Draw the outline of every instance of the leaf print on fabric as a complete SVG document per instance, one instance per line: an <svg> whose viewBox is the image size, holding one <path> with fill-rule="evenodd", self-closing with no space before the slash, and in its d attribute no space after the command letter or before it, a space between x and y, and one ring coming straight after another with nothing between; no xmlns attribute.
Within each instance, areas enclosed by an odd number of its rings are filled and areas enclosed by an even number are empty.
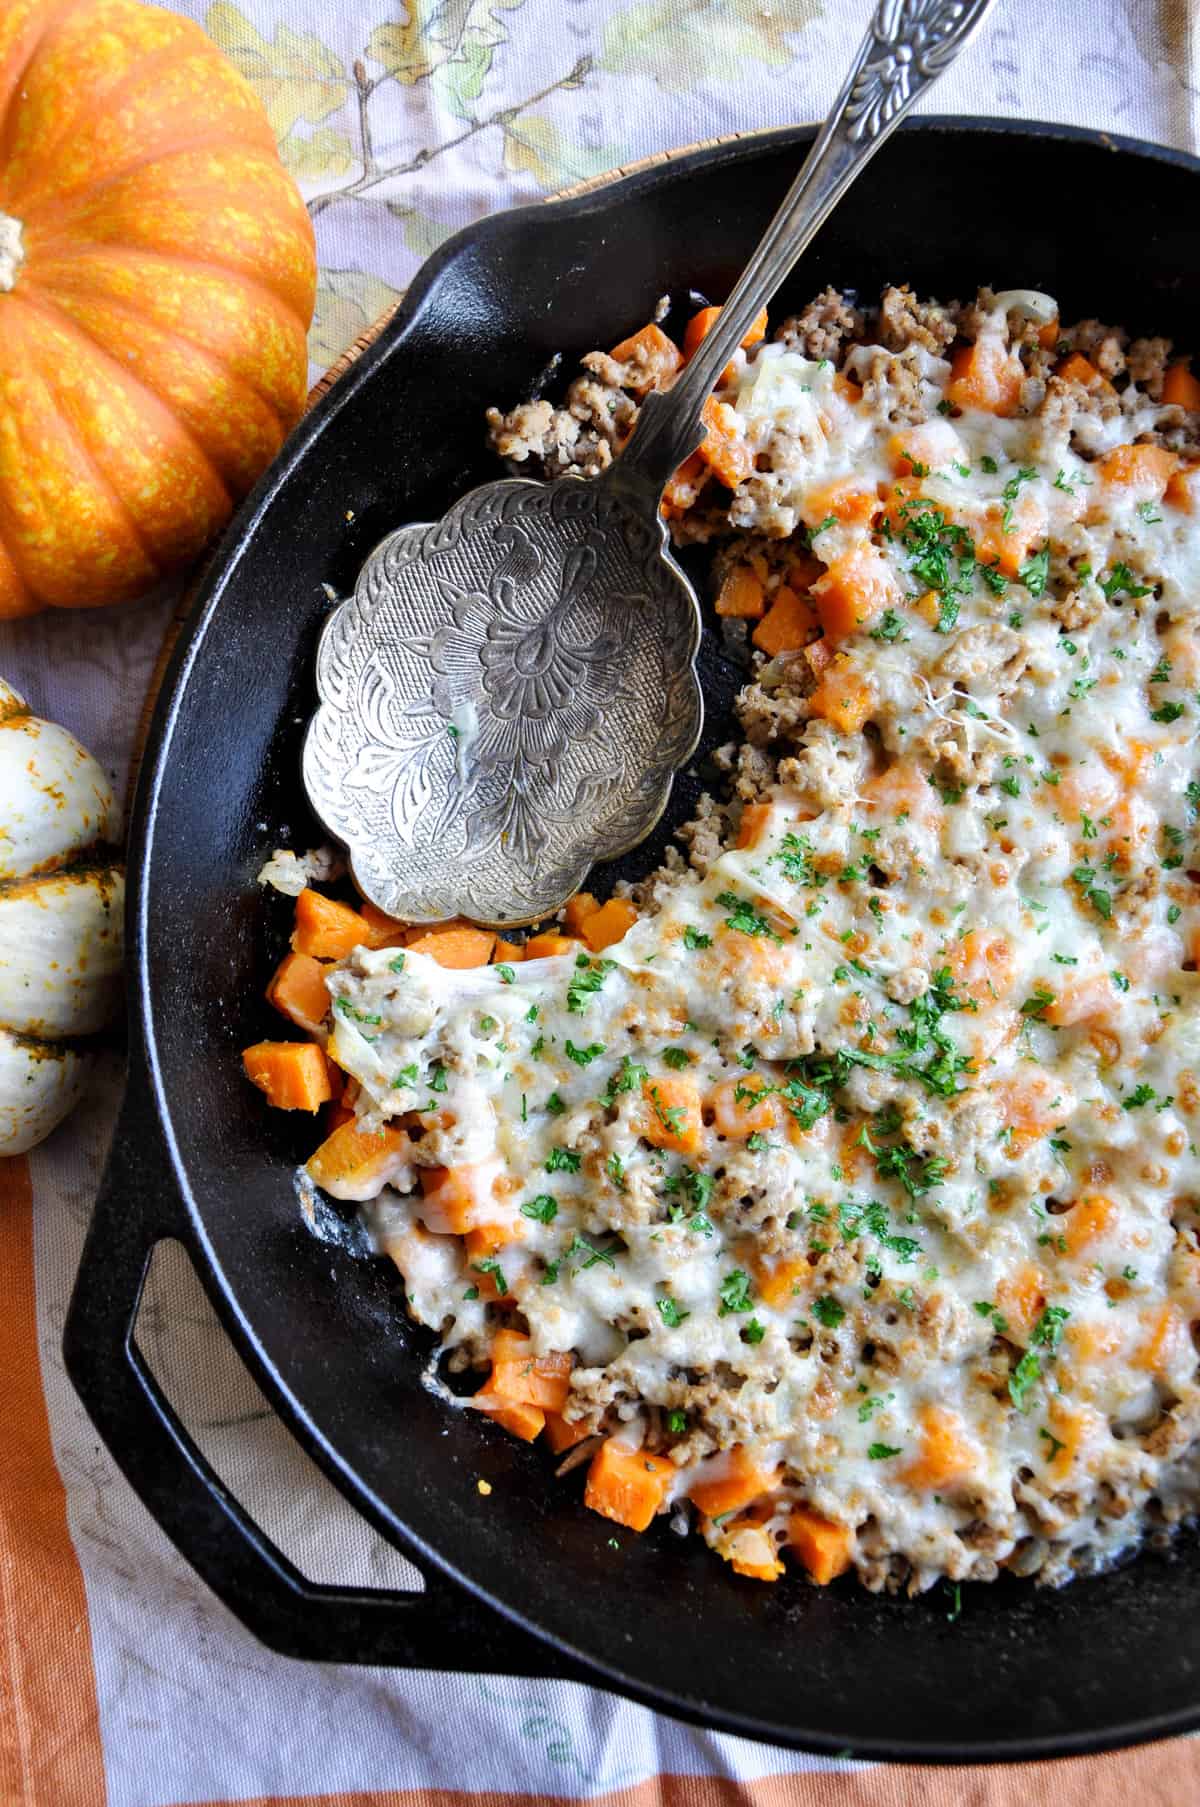
<svg viewBox="0 0 1200 1807"><path fill-rule="evenodd" d="M422 13L428 11L428 5L423 7L420 0L407 0L404 20L381 23L372 32L366 46L366 56L381 65L386 76L404 85L413 85L429 76L435 64L436 52L429 42Z"/></svg>
<svg viewBox="0 0 1200 1807"><path fill-rule="evenodd" d="M292 131L279 141L279 149L282 160L293 177L299 182L318 182L343 175L357 164L354 149L349 134L322 126L306 137Z"/></svg>
<svg viewBox="0 0 1200 1807"><path fill-rule="evenodd" d="M820 0L694 0L688 5L676 0L638 0L616 13L607 22L598 67L609 74L650 78L672 92L691 92L705 80L718 79L726 83L754 77L755 66L786 67L795 57L794 36L823 15Z"/></svg>
<svg viewBox="0 0 1200 1807"><path fill-rule="evenodd" d="M397 303L403 293L375 276L359 270L321 270L318 284L315 315L309 338L310 358L323 368L330 365L370 326L386 311Z"/></svg>
<svg viewBox="0 0 1200 1807"><path fill-rule="evenodd" d="M411 207L397 201L390 201L385 204L389 213L402 224L405 246L423 259L433 253L457 228L455 223L438 221L416 207Z"/></svg>
<svg viewBox="0 0 1200 1807"><path fill-rule="evenodd" d="M508 24L500 15L521 9L525 0L442 0L427 29L430 40L441 53L431 81L438 100L460 119L470 117L470 104L478 99L492 66L495 51L508 41Z"/></svg>
<svg viewBox="0 0 1200 1807"><path fill-rule="evenodd" d="M350 81L341 59L312 32L298 33L286 24L277 25L273 40L267 40L239 8L224 0L215 0L204 20L208 34L251 85L263 103L278 138L284 138L302 120L317 126L344 105Z"/></svg>
<svg viewBox="0 0 1200 1807"><path fill-rule="evenodd" d="M526 115L504 125L504 165L513 174L529 172L543 189L552 190L571 182L581 181L619 165L627 156L626 147L610 144L588 149L563 133L552 120L538 115Z"/></svg>

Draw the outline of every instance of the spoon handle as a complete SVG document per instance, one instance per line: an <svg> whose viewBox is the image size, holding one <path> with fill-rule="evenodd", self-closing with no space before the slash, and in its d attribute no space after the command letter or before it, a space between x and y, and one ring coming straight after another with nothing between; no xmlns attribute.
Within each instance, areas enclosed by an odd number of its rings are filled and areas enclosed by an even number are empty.
<svg viewBox="0 0 1200 1807"><path fill-rule="evenodd" d="M652 486L656 499L667 479L706 437L701 411L724 367L762 307L768 303L853 180L913 105L953 62L992 4L992 0L882 0L839 94L803 166L713 326L671 390L646 397L633 438L611 472L616 483L643 491Z"/></svg>

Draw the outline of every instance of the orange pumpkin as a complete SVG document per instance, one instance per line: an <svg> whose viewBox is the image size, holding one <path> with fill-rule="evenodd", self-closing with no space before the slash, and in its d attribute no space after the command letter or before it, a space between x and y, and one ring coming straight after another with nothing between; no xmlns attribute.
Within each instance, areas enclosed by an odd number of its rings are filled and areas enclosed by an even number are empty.
<svg viewBox="0 0 1200 1807"><path fill-rule="evenodd" d="M271 127L255 94L194 22L137 0L0 0L0 619L57 607L99 606L129 599L195 558L273 457L305 403L306 337L315 295L315 243L303 201L279 161Z"/></svg>

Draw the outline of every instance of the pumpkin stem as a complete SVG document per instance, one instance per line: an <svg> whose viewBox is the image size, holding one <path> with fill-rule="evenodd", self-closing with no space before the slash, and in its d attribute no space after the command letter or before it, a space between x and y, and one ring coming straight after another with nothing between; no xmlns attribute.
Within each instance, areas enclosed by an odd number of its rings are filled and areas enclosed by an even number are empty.
<svg viewBox="0 0 1200 1807"><path fill-rule="evenodd" d="M18 270L24 259L24 249L22 239L22 229L20 221L0 211L0 293L11 291L15 285Z"/></svg>

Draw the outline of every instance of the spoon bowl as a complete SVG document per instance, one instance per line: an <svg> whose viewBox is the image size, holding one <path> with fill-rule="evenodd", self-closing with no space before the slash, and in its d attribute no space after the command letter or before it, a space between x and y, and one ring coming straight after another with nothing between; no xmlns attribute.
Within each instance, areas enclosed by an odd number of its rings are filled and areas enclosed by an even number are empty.
<svg viewBox="0 0 1200 1807"><path fill-rule="evenodd" d="M354 880L389 915L419 923L464 914L495 927L514 926L543 918L580 887L591 865L624 852L651 831L666 805L674 773L696 749L704 707L695 665L702 627L695 591L669 551L662 518L630 506L621 483L570 477L551 483L505 478L471 491L437 523L407 526L391 534L369 555L352 597L335 608L321 635L316 672L320 704L304 740L303 779L315 811L347 851Z"/></svg>

